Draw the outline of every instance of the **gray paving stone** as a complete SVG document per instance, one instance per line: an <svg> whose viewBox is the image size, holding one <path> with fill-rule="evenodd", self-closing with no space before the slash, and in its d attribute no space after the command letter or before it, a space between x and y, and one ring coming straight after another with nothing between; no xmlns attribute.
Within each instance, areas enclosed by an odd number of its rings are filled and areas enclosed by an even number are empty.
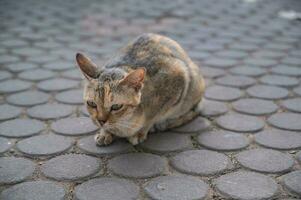
<svg viewBox="0 0 301 200"><path fill-rule="evenodd" d="M6 120L15 118L21 114L22 110L20 108L6 104L2 104L1 106L0 104L0 121L2 120Z"/></svg>
<svg viewBox="0 0 301 200"><path fill-rule="evenodd" d="M110 155L129 152L130 151L132 151L132 145L131 145L123 140L120 139L115 141L111 144L107 146L98 146L95 141L94 138L94 136L88 136L81 139L77 142L77 146L86 153L94 155Z"/></svg>
<svg viewBox="0 0 301 200"><path fill-rule="evenodd" d="M83 98L83 90L80 90L76 89L74 90L70 90L59 93L55 96L55 99L60 102L68 104L75 104L79 105L84 103Z"/></svg>
<svg viewBox="0 0 301 200"><path fill-rule="evenodd" d="M270 130L265 130L256 134L255 135L255 142L263 146L276 149L285 150L289 150L299 148L301 147L301 135L297 132L288 131L276 129L268 129Z"/></svg>
<svg viewBox="0 0 301 200"><path fill-rule="evenodd" d="M228 108L226 104L221 102L214 101L208 100L204 100L204 105L202 110L201 111L201 115L204 116L208 117L212 117L224 114L227 112L228 112Z"/></svg>
<svg viewBox="0 0 301 200"><path fill-rule="evenodd" d="M238 75L253 76L251 77L255 76L254 77L263 75L267 73L267 71L266 70L259 67L251 66L239 66L237 67L231 68L230 71L232 73Z"/></svg>
<svg viewBox="0 0 301 200"><path fill-rule="evenodd" d="M236 65L237 63L238 62L234 59L224 58L209 58L207 59L202 63L206 66L214 67L224 69L232 67Z"/></svg>
<svg viewBox="0 0 301 200"><path fill-rule="evenodd" d="M79 117L77 118L71 118L61 119L53 123L52 123L51 127L53 131L59 134L65 135L74 136L89 134L94 132L99 128L95 125L94 125L91 119L87 117Z"/></svg>
<svg viewBox="0 0 301 200"><path fill-rule="evenodd" d="M78 86L79 82L77 81L67 79L57 78L53 78L55 79L51 79L39 82L37 85L37 88L44 91L48 92L61 91L74 88Z"/></svg>
<svg viewBox="0 0 301 200"><path fill-rule="evenodd" d="M255 115L265 115L273 113L277 111L278 107L276 104L271 101L264 100L258 99L254 99L251 98L247 99L241 99L232 103L233 108L238 112L246 114Z"/></svg>
<svg viewBox="0 0 301 200"><path fill-rule="evenodd" d="M298 95L301 96L301 86L297 87L292 90Z"/></svg>
<svg viewBox="0 0 301 200"><path fill-rule="evenodd" d="M9 140L5 138L1 137L0 138L0 154L4 153L5 152L10 149L13 145L13 144L14 143Z"/></svg>
<svg viewBox="0 0 301 200"><path fill-rule="evenodd" d="M216 56L221 57L228 58L237 59L241 59L247 56L248 54L244 52L235 50L222 50L224 51L220 51L215 54Z"/></svg>
<svg viewBox="0 0 301 200"><path fill-rule="evenodd" d="M72 79L81 80L85 77L80 73L81 72L77 69L73 69L65 71L62 73L62 75L63 77Z"/></svg>
<svg viewBox="0 0 301 200"><path fill-rule="evenodd" d="M205 92L205 97L209 99L220 101L233 101L238 99L242 96L242 92L238 89L229 87L219 86L212 86L208 88L207 89Z"/></svg>
<svg viewBox="0 0 301 200"><path fill-rule="evenodd" d="M283 185L284 185L286 189L295 194L301 195L301 172L299 169L298 171L294 171L287 174L283 176Z"/></svg>
<svg viewBox="0 0 301 200"><path fill-rule="evenodd" d="M283 129L294 131L300 131L301 129L301 114L289 113L276 113L267 119L267 122L271 125L278 128Z"/></svg>
<svg viewBox="0 0 301 200"><path fill-rule="evenodd" d="M297 67L289 66L281 65L279 66L278 66L271 68L271 72L277 74L283 75L294 76L301 76L301 69Z"/></svg>
<svg viewBox="0 0 301 200"><path fill-rule="evenodd" d="M43 55L38 57L34 56L27 57L27 61L33 62L38 64L41 65L45 63L53 62L60 59L58 55L56 55L48 53L47 55Z"/></svg>
<svg viewBox="0 0 301 200"><path fill-rule="evenodd" d="M149 182L144 188L147 195L153 199L158 200L186 200L205 199L208 194L208 190L209 188L207 184L195 177L185 176L164 176L162 177L158 177Z"/></svg>
<svg viewBox="0 0 301 200"><path fill-rule="evenodd" d="M192 148L192 143L190 139L189 135L177 134L178 133L168 132L161 132L163 133L159 133L149 134L147 140L143 142L140 146L145 149L151 151L163 153L166 153L174 151L178 151L183 150L188 148Z"/></svg>
<svg viewBox="0 0 301 200"><path fill-rule="evenodd" d="M35 69L39 68L38 67L38 65L34 63L26 62L21 62L19 63L12 63L5 66L7 70L8 70L14 73L25 71Z"/></svg>
<svg viewBox="0 0 301 200"><path fill-rule="evenodd" d="M14 120L9 120L4 122L0 124L0 134L1 136L10 137L24 137L38 134L39 133L45 128L44 123L41 122L37 120L25 119L12 119Z"/></svg>
<svg viewBox="0 0 301 200"><path fill-rule="evenodd" d="M207 129L210 127L210 122L206 119L202 117L197 117L188 123L184 125L177 128L174 128L173 131L183 133L194 133L206 130Z"/></svg>
<svg viewBox="0 0 301 200"><path fill-rule="evenodd" d="M64 187L63 187L58 184L48 181L29 181L31 182L26 182L15 185L3 191L0 196L1 199L10 200L41 200L64 200L66 195L65 196L66 193Z"/></svg>
<svg viewBox="0 0 301 200"><path fill-rule="evenodd" d="M29 89L32 85L31 83L16 79L12 79L8 80L5 81L1 82L0 83L0 94L11 93L13 93L23 91Z"/></svg>
<svg viewBox="0 0 301 200"><path fill-rule="evenodd" d="M259 98L264 99L273 100L282 99L287 97L289 93L288 92L286 89L274 86L258 85L254 86L253 86L247 89L246 91L250 96Z"/></svg>
<svg viewBox="0 0 301 200"><path fill-rule="evenodd" d="M167 163L165 159L157 155L155 155L147 153L131 153L127 154L124 154L113 158L113 159L109 160L108 168L115 174L123 177L138 178L145 178L154 177L160 175L165 172L165 171L167 167Z"/></svg>
<svg viewBox="0 0 301 200"><path fill-rule="evenodd" d="M236 43L230 47L232 49L242 51L240 50L245 51L254 51L258 49L258 46L254 44L246 43Z"/></svg>
<svg viewBox="0 0 301 200"><path fill-rule="evenodd" d="M201 71L203 76L209 78L214 78L219 77L225 75L226 72L224 71L226 70L220 69L209 67L202 66L201 68L200 66L200 71Z"/></svg>
<svg viewBox="0 0 301 200"><path fill-rule="evenodd" d="M268 50L261 50L254 52L253 56L254 55L256 57L260 57L274 59L278 59L284 57L286 54L283 52Z"/></svg>
<svg viewBox="0 0 301 200"><path fill-rule="evenodd" d="M287 57L285 58L280 62L286 65L300 66L301 64L301 59L296 57Z"/></svg>
<svg viewBox="0 0 301 200"><path fill-rule="evenodd" d="M271 178L267 176L253 172L249 172L237 171L239 172L230 173L222 176L215 180L215 184L218 191L224 196L228 198L235 199L245 200L256 199L269 199L273 197L273 196L277 194L278 187L276 181Z"/></svg>
<svg viewBox="0 0 301 200"><path fill-rule="evenodd" d="M95 174L100 171L102 165L99 159L89 156L82 154L64 154L66 155L61 155L51 159L42 164L41 170L43 174L47 177L57 180L64 181L70 181L83 179L91 176Z"/></svg>
<svg viewBox="0 0 301 200"><path fill-rule="evenodd" d="M197 137L197 140L199 144L209 149L213 150L224 151L228 151L239 150L247 147L250 143L250 142L247 137L241 134L222 130L218 130L216 131L210 131L202 133Z"/></svg>
<svg viewBox="0 0 301 200"><path fill-rule="evenodd" d="M267 75L260 78L260 82L265 84L272 85L287 87L291 87L296 86L298 85L299 81L297 78L284 76L276 75Z"/></svg>
<svg viewBox="0 0 301 200"><path fill-rule="evenodd" d="M296 158L300 164L301 162L301 151L300 151L296 154Z"/></svg>
<svg viewBox="0 0 301 200"><path fill-rule="evenodd" d="M243 76L238 76L226 75L226 76L219 78L216 81L217 84L227 86L241 88L245 88L254 85L256 82L256 80L252 78Z"/></svg>
<svg viewBox="0 0 301 200"><path fill-rule="evenodd" d="M63 152L70 148L72 145L72 139L66 137L60 136L53 134L49 134L45 135L41 135L32 137L19 141L16 146L18 150L30 156L48 156L58 154Z"/></svg>
<svg viewBox="0 0 301 200"><path fill-rule="evenodd" d="M51 62L43 66L43 68L45 68L51 70L60 71L72 68L75 68L74 64L70 62L61 61L57 61L55 62Z"/></svg>
<svg viewBox="0 0 301 200"><path fill-rule="evenodd" d="M19 74L18 75L19 78L30 81L40 81L52 78L55 76L55 73L51 71L42 69L33 69L35 70L31 70L25 71Z"/></svg>
<svg viewBox="0 0 301 200"><path fill-rule="evenodd" d="M291 99L288 99L281 102L281 106L290 111L295 112L301 112L301 98L295 98Z"/></svg>
<svg viewBox="0 0 301 200"><path fill-rule="evenodd" d="M290 155L275 150L265 149L252 149L250 150L244 151L236 155L236 157L239 163L243 166L249 169L260 172L269 173L281 173L289 171L292 167L294 163L294 161Z"/></svg>
<svg viewBox="0 0 301 200"><path fill-rule="evenodd" d="M81 110L81 113L85 116L89 116L89 113L86 107L87 106L82 106L80 110Z"/></svg>
<svg viewBox="0 0 301 200"><path fill-rule="evenodd" d="M74 110L75 109L71 106L59 104L46 104L42 105L38 105L28 109L27 112L30 117L43 120L57 119L66 117L70 115L71 115Z"/></svg>
<svg viewBox="0 0 301 200"><path fill-rule="evenodd" d="M231 131L247 133L245 132L256 132L260 130L264 127L264 125L263 121L256 117L239 114L232 113L222 116L218 117L216 120L217 125L220 126L220 127Z"/></svg>
<svg viewBox="0 0 301 200"><path fill-rule="evenodd" d="M3 80L9 79L13 76L12 75L11 73L7 71L1 70L0 73L0 81L5 81Z"/></svg>
<svg viewBox="0 0 301 200"><path fill-rule="evenodd" d="M247 65L261 67L270 67L275 65L278 63L275 60L266 58L246 58L248 59L244 60L244 63Z"/></svg>
<svg viewBox="0 0 301 200"><path fill-rule="evenodd" d="M128 200L139 199L138 194L139 196L139 187L136 185L131 181L123 179L115 178L96 178L98 179L93 179L83 183L75 188L75 199L78 200L96 200L94 199L103 200Z"/></svg>
<svg viewBox="0 0 301 200"><path fill-rule="evenodd" d="M20 182L31 176L35 170L35 164L31 161L27 159L22 158L10 157L1 157L0 160L0 183L3 184L11 184Z"/></svg>
<svg viewBox="0 0 301 200"><path fill-rule="evenodd" d="M9 55L0 55L0 64L4 64L11 63L19 61L19 58L15 56Z"/></svg>
<svg viewBox="0 0 301 200"><path fill-rule="evenodd" d="M171 158L171 165L177 170L181 172L193 175L201 175L207 176L220 173L231 167L231 162L228 157L223 154L212 151L204 150L188 150L190 151L186 151L182 152Z"/></svg>
<svg viewBox="0 0 301 200"><path fill-rule="evenodd" d="M27 92L23 92L11 95L7 97L7 102L14 105L21 106L32 106L45 103L49 100L50 96L50 95L43 92L35 91L25 91Z"/></svg>

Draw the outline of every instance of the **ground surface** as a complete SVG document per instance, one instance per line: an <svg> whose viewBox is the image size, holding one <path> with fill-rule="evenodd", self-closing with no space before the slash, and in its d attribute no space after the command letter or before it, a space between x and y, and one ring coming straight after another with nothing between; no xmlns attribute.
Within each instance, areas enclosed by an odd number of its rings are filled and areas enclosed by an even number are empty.
<svg viewBox="0 0 301 200"><path fill-rule="evenodd" d="M1 30L0 37L0 154L0 199L57 200L61 199L104 200L151 199L185 200L194 199L297 199L301 194L301 173L300 169L301 155L301 88L300 84L301 70L301 22L278 17L278 11L294 9L300 10L300 1L197 1L137 1L133 0L119 1L26 1L0 1ZM96 59L99 64L103 63L109 55L132 38L143 32L154 32L167 35L178 41L200 67L207 82L203 115L191 123L168 133L152 134L144 144L134 147L121 140L107 147L96 147L93 141L93 134L97 129L88 118L82 102L82 78L74 62L75 52L84 52Z"/></svg>

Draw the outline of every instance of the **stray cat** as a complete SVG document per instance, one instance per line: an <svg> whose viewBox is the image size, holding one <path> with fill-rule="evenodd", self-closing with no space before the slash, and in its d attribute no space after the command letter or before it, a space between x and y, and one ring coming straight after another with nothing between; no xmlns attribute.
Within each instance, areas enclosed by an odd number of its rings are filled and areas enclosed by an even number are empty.
<svg viewBox="0 0 301 200"><path fill-rule="evenodd" d="M145 140L150 129L160 131L170 129L181 125L193 119L200 112L199 108L205 88L204 80L200 73L198 66L195 65L178 43L171 39L160 35L150 33L141 35L125 47L115 56L104 65L98 67L88 58L82 54L78 53L76 59L79 66L87 81L84 92L84 100L91 117L94 122L101 127L100 132L96 134L95 140L98 145L107 145L111 143L116 136L121 137L125 137L131 144L135 145Z"/></svg>

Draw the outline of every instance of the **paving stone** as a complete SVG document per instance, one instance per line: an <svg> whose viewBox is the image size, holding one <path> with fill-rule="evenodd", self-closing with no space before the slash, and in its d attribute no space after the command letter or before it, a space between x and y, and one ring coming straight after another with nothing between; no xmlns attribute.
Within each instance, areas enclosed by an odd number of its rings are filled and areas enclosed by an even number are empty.
<svg viewBox="0 0 301 200"><path fill-rule="evenodd" d="M55 76L55 73L51 71L42 69L33 69L35 70L31 70L25 71L23 72L18 75L19 78L30 81L40 81L52 78Z"/></svg>
<svg viewBox="0 0 301 200"><path fill-rule="evenodd" d="M55 96L55 99L60 102L68 104L82 104L84 103L83 96L83 90L79 90L75 89L77 90L71 90L59 93Z"/></svg>
<svg viewBox="0 0 301 200"><path fill-rule="evenodd" d="M242 50L243 51L253 51L257 50L258 46L254 44L246 43L236 43L229 48L240 51Z"/></svg>
<svg viewBox="0 0 301 200"><path fill-rule="evenodd" d="M94 132L99 128L95 125L94 125L91 119L87 117L78 117L76 118L71 118L61 119L53 123L52 123L51 127L53 131L59 134L73 136L84 135L89 134Z"/></svg>
<svg viewBox="0 0 301 200"><path fill-rule="evenodd" d="M245 115L232 113L222 116L218 117L216 120L217 125L220 126L220 127L231 131L247 133L245 132L256 132L260 130L264 127L264 123L259 118Z"/></svg>
<svg viewBox="0 0 301 200"><path fill-rule="evenodd" d="M278 187L276 182L271 178L267 176L253 172L247 172L239 171L224 175L215 180L215 184L218 191L224 196L228 198L235 199L245 200L256 199L269 199L273 197L273 196L277 194Z"/></svg>
<svg viewBox="0 0 301 200"><path fill-rule="evenodd" d="M23 92L11 95L7 98L7 102L14 105L21 106L32 106L45 103L49 100L50 97L51 96L43 92L35 91L25 91L27 92Z"/></svg>
<svg viewBox="0 0 301 200"><path fill-rule="evenodd" d="M177 170L184 173L195 175L202 175L206 176L220 173L231 167L231 162L228 157L223 154L212 151L204 150L191 150L183 152L182 152L171 158L171 165Z"/></svg>
<svg viewBox="0 0 301 200"><path fill-rule="evenodd" d="M226 86L242 88L245 88L255 84L256 82L256 80L252 78L243 76L236 76L228 75L217 79L216 82L218 84Z"/></svg>
<svg viewBox="0 0 301 200"><path fill-rule="evenodd" d="M301 98L292 98L294 99L290 99L284 100L282 103L281 101L281 106L290 111L295 112L301 112Z"/></svg>
<svg viewBox="0 0 301 200"><path fill-rule="evenodd" d="M228 108L226 104L221 102L219 102L208 100L204 100L204 105L202 110L201 111L201 115L203 116L212 117L224 114L227 112L228 112Z"/></svg>
<svg viewBox="0 0 301 200"><path fill-rule="evenodd" d="M204 77L210 78L214 78L219 77L225 74L226 73L223 69L219 69L210 67L206 67L202 66L203 67L200 67L201 72Z"/></svg>
<svg viewBox="0 0 301 200"><path fill-rule="evenodd" d="M6 121L0 124L0 134L1 136L10 137L24 137L38 134L39 133L45 128L44 123L41 122L37 120L25 119L15 119L7 121Z"/></svg>
<svg viewBox="0 0 301 200"><path fill-rule="evenodd" d="M199 144L209 149L213 150L224 151L228 151L239 150L247 147L250 143L250 142L247 137L241 134L222 130L218 130L216 131L210 131L202 133L197 137L197 140Z"/></svg>
<svg viewBox="0 0 301 200"><path fill-rule="evenodd" d="M10 200L24 200L28 199L33 200L64 200L65 198L65 193L66 195L65 189L61 186L55 183L48 181L29 181L31 182L26 182L15 185L3 191L0 196L1 199Z"/></svg>
<svg viewBox="0 0 301 200"><path fill-rule="evenodd" d="M78 86L78 81L71 80L59 78L53 78L55 79L46 80L38 83L37 85L38 89L48 92L61 91L74 88Z"/></svg>
<svg viewBox="0 0 301 200"><path fill-rule="evenodd" d="M301 69L297 67L287 66L283 65L279 65L281 66L278 66L271 68L271 72L277 74L283 75L294 76L301 76Z"/></svg>
<svg viewBox="0 0 301 200"><path fill-rule="evenodd" d="M167 161L159 156L147 153L128 153L130 154L125 154L115 157L109 161L108 168L115 174L123 177L138 178L145 178L154 177L159 175L165 172L167 165Z"/></svg>
<svg viewBox="0 0 301 200"><path fill-rule="evenodd" d="M259 98L263 99L274 100L286 98L288 95L288 90L279 87L273 86L259 85L255 85L257 86L253 86L247 89L246 91L250 96Z"/></svg>
<svg viewBox="0 0 301 200"><path fill-rule="evenodd" d="M31 176L35 170L35 164L31 161L27 159L22 158L10 157L1 157L0 160L0 183L3 184L11 184L20 182Z"/></svg>
<svg viewBox="0 0 301 200"><path fill-rule="evenodd" d="M231 73L239 75L252 76L257 77L255 76L260 76L266 74L267 72L266 70L259 67L251 66L240 66L232 68L230 70Z"/></svg>
<svg viewBox="0 0 301 200"><path fill-rule="evenodd" d="M276 129L268 129L270 130L265 130L256 134L255 137L255 142L259 144L266 147L283 150L289 150L299 148L301 147L301 135L297 132L287 131Z"/></svg>
<svg viewBox="0 0 301 200"><path fill-rule="evenodd" d="M43 105L38 105L28 109L27 112L30 117L43 120L47 120L54 119L63 118L68 116L71 115L74 109L72 106L65 105L59 104L45 104Z"/></svg>
<svg viewBox="0 0 301 200"><path fill-rule="evenodd" d="M1 70L0 73L0 81L2 81L8 79L12 77L12 74L11 73L7 71Z"/></svg>
<svg viewBox="0 0 301 200"><path fill-rule="evenodd" d="M81 109L80 109L82 114L88 117L90 115L86 107L87 106L82 106Z"/></svg>
<svg viewBox="0 0 301 200"><path fill-rule="evenodd" d="M249 58L245 60L244 59L244 63L247 65L261 67L270 67L276 65L277 63L276 61L272 59L262 58Z"/></svg>
<svg viewBox="0 0 301 200"><path fill-rule="evenodd" d="M38 65L33 63L25 62L22 62L18 63L12 63L5 66L7 70L8 70L15 73L25 71L34 69L38 68Z"/></svg>
<svg viewBox="0 0 301 200"><path fill-rule="evenodd" d="M63 152L70 148L72 145L72 139L66 137L60 136L53 134L48 134L46 135L41 135L32 137L25 139L22 140L17 143L17 146L18 150L28 155L33 156L48 156L58 154Z"/></svg>
<svg viewBox="0 0 301 200"><path fill-rule="evenodd" d="M297 87L292 90L298 95L301 96L301 86Z"/></svg>
<svg viewBox="0 0 301 200"><path fill-rule="evenodd" d="M98 179L93 179L83 183L75 188L75 199L78 200L96 200L94 199L103 200L128 200L139 199L138 194L139 196L139 187L136 185L131 181L123 179L115 178L96 178Z"/></svg>
<svg viewBox="0 0 301 200"><path fill-rule="evenodd" d="M15 56L7 55L0 55L0 62L1 64L5 64L19 61L19 58Z"/></svg>
<svg viewBox="0 0 301 200"><path fill-rule="evenodd" d="M239 99L242 95L241 91L238 89L229 87L219 86L212 86L208 88L207 89L205 92L205 97L209 99L220 101L231 101Z"/></svg>
<svg viewBox="0 0 301 200"><path fill-rule="evenodd" d="M64 181L70 181L83 179L93 175L94 174L100 171L102 165L99 159L89 156L82 154L64 154L66 155L61 155L51 159L42 164L41 170L43 174L47 177L57 180Z"/></svg>
<svg viewBox="0 0 301 200"><path fill-rule="evenodd" d="M86 153L94 155L109 155L121 153L125 153L131 151L132 151L132 145L131 145L123 140L119 139L115 141L111 144L107 146L98 146L95 141L94 138L94 136L88 136L81 139L77 142L77 146Z"/></svg>
<svg viewBox="0 0 301 200"><path fill-rule="evenodd" d="M144 189L147 195L153 199L160 200L186 200L205 199L208 194L208 190L209 188L207 184L195 177L185 176L165 176L161 177L158 177L154 179L146 185Z"/></svg>
<svg viewBox="0 0 301 200"><path fill-rule="evenodd" d="M174 128L173 131L183 133L193 133L203 131L209 128L210 126L210 122L206 119L202 117L198 117L186 124L177 128Z"/></svg>
<svg viewBox="0 0 301 200"><path fill-rule="evenodd" d="M72 68L75 68L74 64L70 62L61 61L57 61L55 62L51 62L43 66L43 68L45 68L51 70L60 71Z"/></svg>
<svg viewBox="0 0 301 200"><path fill-rule="evenodd" d="M174 151L178 151L183 150L188 148L192 148L192 144L189 135L177 134L178 133L168 132L161 132L163 133L159 133L149 134L147 140L143 142L140 146L145 149L151 151L163 153L166 153Z"/></svg>
<svg viewBox="0 0 301 200"><path fill-rule="evenodd" d="M300 58L292 57L287 57L285 58L280 62L287 65L300 66L301 62L301 59Z"/></svg>
<svg viewBox="0 0 301 200"><path fill-rule="evenodd" d="M289 113L276 113L267 119L267 122L271 125L278 128L294 131L301 131L301 114Z"/></svg>
<svg viewBox="0 0 301 200"><path fill-rule="evenodd" d="M1 106L0 104L0 120L6 120L15 118L21 114L22 110L20 108L6 104L2 104Z"/></svg>
<svg viewBox="0 0 301 200"><path fill-rule="evenodd" d="M266 75L260 78L260 82L265 84L272 85L287 87L290 87L297 86L299 82L300 81L296 78L284 76L274 75Z"/></svg>
<svg viewBox="0 0 301 200"><path fill-rule="evenodd" d="M261 57L273 59L278 59L284 57L286 54L282 52L277 51L265 50L260 50L253 53L255 54L252 54L256 57Z"/></svg>
<svg viewBox="0 0 301 200"><path fill-rule="evenodd" d="M247 56L248 54L244 52L240 51L232 50L222 50L224 51L217 52L215 55L219 57L229 58L236 59L241 59Z"/></svg>
<svg viewBox="0 0 301 200"><path fill-rule="evenodd" d="M206 66L215 67L223 69L229 68L234 66L238 63L237 62L235 59L223 58L211 58L207 59L202 63Z"/></svg>
<svg viewBox="0 0 301 200"><path fill-rule="evenodd" d="M72 79L81 80L83 79L83 75L79 72L81 71L77 69L72 69L70 70L64 71L62 74L63 77Z"/></svg>
<svg viewBox="0 0 301 200"><path fill-rule="evenodd" d="M31 83L16 79L12 79L8 80L5 81L1 82L0 83L0 94L7 93L11 93L23 91L29 89L32 85Z"/></svg>
<svg viewBox="0 0 301 200"><path fill-rule="evenodd" d="M273 113L277 111L278 107L276 104L271 101L264 100L258 99L254 99L250 98L248 99L241 99L232 103L233 108L238 112L245 113L243 114L258 115L265 115Z"/></svg>
<svg viewBox="0 0 301 200"><path fill-rule="evenodd" d="M0 154L4 153L8 150L13 146L13 143L9 140L5 138L0 137Z"/></svg>
<svg viewBox="0 0 301 200"><path fill-rule="evenodd" d="M288 171L293 167L294 161L290 155L275 150L265 149L253 149L245 151L244 151L236 155L236 157L239 163L243 166L249 169L260 172L271 173L282 173Z"/></svg>
<svg viewBox="0 0 301 200"><path fill-rule="evenodd" d="M301 172L299 169L298 171L294 171L287 174L283 176L283 183L286 189L295 194L301 195Z"/></svg>
<svg viewBox="0 0 301 200"><path fill-rule="evenodd" d="M296 154L296 158L300 164L301 162L301 151L300 151Z"/></svg>

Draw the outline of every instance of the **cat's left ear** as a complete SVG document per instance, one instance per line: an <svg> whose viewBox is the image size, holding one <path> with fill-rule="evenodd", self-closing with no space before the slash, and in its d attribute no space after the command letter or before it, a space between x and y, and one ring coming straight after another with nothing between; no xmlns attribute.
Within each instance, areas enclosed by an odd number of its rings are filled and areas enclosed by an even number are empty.
<svg viewBox="0 0 301 200"><path fill-rule="evenodd" d="M141 88L143 84L145 78L146 70L144 67L141 67L129 73L120 83L121 85L125 85L131 88L135 89L135 91L139 91Z"/></svg>
<svg viewBox="0 0 301 200"><path fill-rule="evenodd" d="M97 68L96 64L95 64L86 56L80 53L77 53L76 56L76 60L78 64L79 67L84 75L89 81L98 77L99 73L98 69Z"/></svg>

